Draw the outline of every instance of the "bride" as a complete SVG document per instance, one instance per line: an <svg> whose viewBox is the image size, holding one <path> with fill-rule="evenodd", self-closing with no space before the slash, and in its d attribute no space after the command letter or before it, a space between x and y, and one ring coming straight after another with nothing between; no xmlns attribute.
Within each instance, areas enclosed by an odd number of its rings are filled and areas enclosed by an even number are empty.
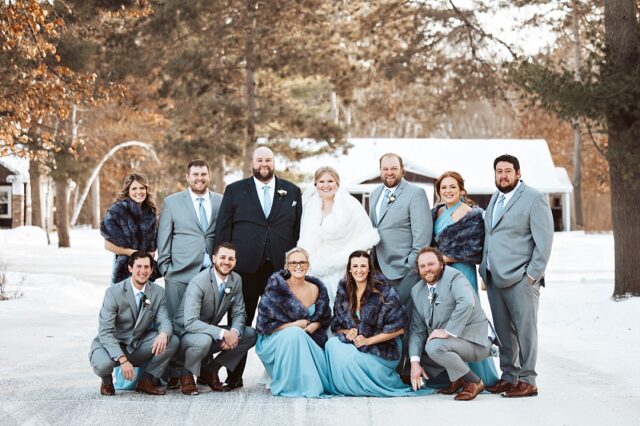
<svg viewBox="0 0 640 426"><path fill-rule="evenodd" d="M297 245L304 248L310 253L311 267L309 274L321 280L328 290L331 308L333 306L339 282L346 269L346 264L349 254L356 250L368 250L379 242L379 237L362 205L344 189L340 188L340 179L336 170L328 166L324 166L315 171L314 182L314 187L307 190L303 196L303 210L301 222L300 238Z"/></svg>

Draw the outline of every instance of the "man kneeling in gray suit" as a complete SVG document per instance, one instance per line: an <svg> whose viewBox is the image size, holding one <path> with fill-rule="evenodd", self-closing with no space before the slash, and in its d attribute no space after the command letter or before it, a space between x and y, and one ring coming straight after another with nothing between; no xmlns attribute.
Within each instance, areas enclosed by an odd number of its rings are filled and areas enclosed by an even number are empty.
<svg viewBox="0 0 640 426"><path fill-rule="evenodd" d="M106 290L99 318L99 333L92 343L89 358L94 371L102 380L100 391L102 395L110 396L115 394L112 378L113 368L119 363L124 378L131 381L134 377L134 367L147 363L144 375L138 378L136 391L154 395L161 395L166 392L154 384L153 377L160 378L173 355L179 349L179 339L172 335L172 327L166 307L165 297L163 288L148 280L152 272L152 256L144 251L136 251L129 256L128 267L132 276L112 286ZM154 321L158 331L149 329Z"/></svg>
<svg viewBox="0 0 640 426"><path fill-rule="evenodd" d="M226 367L228 373L234 371L247 352L256 342L256 334L254 329L245 325L246 315L242 289L242 279L233 269L236 264L236 250L232 243L222 243L215 248L212 257L213 266L202 271L189 282L174 322L175 332L182 338L176 365L181 369L180 378L181 392L186 395L197 395L198 391L194 379L194 375L198 376L214 391L225 392L242 386L241 372L236 372L237 381L229 381L224 385L219 381L218 371L222 366ZM230 325L218 325L226 313ZM219 353L214 359L212 354Z"/></svg>
<svg viewBox="0 0 640 426"><path fill-rule="evenodd" d="M422 377L428 380L446 372L450 381L449 386L438 393L453 394L462 389L456 396L455 400L473 400L484 388L483 382L466 364L471 361L480 361L488 357L492 343L499 344L494 331L481 307L478 296L464 276L454 268L446 267L441 253L436 248L426 247L419 251L417 265L422 281L414 286L411 293L414 306L412 314L409 342L409 354L411 361L411 383L414 390L422 386Z"/></svg>

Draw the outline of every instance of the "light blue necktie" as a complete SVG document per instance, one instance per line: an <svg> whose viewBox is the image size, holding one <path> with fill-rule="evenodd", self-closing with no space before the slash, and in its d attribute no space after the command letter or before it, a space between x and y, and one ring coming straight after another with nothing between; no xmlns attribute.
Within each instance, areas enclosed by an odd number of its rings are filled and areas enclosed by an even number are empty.
<svg viewBox="0 0 640 426"><path fill-rule="evenodd" d="M270 193L269 192L270 188L268 185L264 185L266 186L263 186L263 210L265 215L268 219L270 213L271 207L272 202L271 201Z"/></svg>
<svg viewBox="0 0 640 426"><path fill-rule="evenodd" d="M383 195L383 198L379 214L378 221L378 223L386 211L389 205L389 199L391 192L390 188L386 188Z"/></svg>
<svg viewBox="0 0 640 426"><path fill-rule="evenodd" d="M504 194L500 194L497 201L495 206L494 209L492 221L492 228L494 227L498 219L502 213L504 209L504 204L505 198Z"/></svg>
<svg viewBox="0 0 640 426"><path fill-rule="evenodd" d="M219 286L218 288L220 297L221 299L224 295L224 291L226 287L226 283L224 282L222 282Z"/></svg>
<svg viewBox="0 0 640 426"><path fill-rule="evenodd" d="M205 208L204 207L204 198L198 196L197 200L199 203L199 220L203 230L206 231L208 227L208 220Z"/></svg>
<svg viewBox="0 0 640 426"><path fill-rule="evenodd" d="M144 292L139 292L138 295L138 312L139 314L141 310L143 305L143 301L145 296Z"/></svg>

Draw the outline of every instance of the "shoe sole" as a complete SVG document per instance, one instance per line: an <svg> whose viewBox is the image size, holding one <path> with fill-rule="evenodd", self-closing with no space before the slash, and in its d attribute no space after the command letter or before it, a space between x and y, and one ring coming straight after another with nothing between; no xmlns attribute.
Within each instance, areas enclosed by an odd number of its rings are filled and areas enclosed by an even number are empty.
<svg viewBox="0 0 640 426"><path fill-rule="evenodd" d="M518 398L531 397L538 396L538 392L535 392L530 394L524 395L508 395L505 393L501 394L502 397L509 398Z"/></svg>

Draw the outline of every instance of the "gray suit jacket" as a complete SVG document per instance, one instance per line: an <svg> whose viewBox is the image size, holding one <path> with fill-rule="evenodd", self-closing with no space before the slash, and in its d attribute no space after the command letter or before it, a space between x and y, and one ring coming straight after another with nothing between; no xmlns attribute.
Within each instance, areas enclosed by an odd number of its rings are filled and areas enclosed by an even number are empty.
<svg viewBox="0 0 640 426"><path fill-rule="evenodd" d="M132 353L139 347L140 343L148 333L150 325L154 322L158 325L158 331L166 333L170 340L172 333L172 325L165 304L164 289L151 281L147 282L145 289L145 295L150 303L143 305L139 315L136 300L132 287L131 277L111 286L106 290L99 318L99 333L92 343L91 351L103 346L113 360L124 355L121 344L125 345L127 352Z"/></svg>
<svg viewBox="0 0 640 426"><path fill-rule="evenodd" d="M227 312L231 328L237 329L241 337L244 333L244 328L246 320L246 314L242 291L242 279L238 273L232 272L228 277L226 283L227 290L221 300L212 267L202 271L193 278L188 285L174 321L174 328L177 335L181 337L187 333L205 333L210 335L214 340L218 340L222 329L217 326Z"/></svg>
<svg viewBox="0 0 640 426"><path fill-rule="evenodd" d="M552 216L548 200L546 195L528 186L522 181L503 211L493 228L492 223L494 207L499 193L494 193L485 214L485 237L482 262L478 271L487 284L487 259L489 262L492 281L498 288L505 288L514 285L523 279L526 273L536 280L542 280L551 252L554 228Z"/></svg>
<svg viewBox="0 0 640 426"><path fill-rule="evenodd" d="M428 335L435 329L444 329L458 338L486 347L491 346L488 337L488 329L490 325L480 303L478 296L462 273L451 267L445 266L443 275L437 284L433 304L429 300L429 290L425 282L421 281L412 288L412 297L414 305L409 336L409 356L421 356L424 351ZM429 323L433 308L433 320L430 328Z"/></svg>
<svg viewBox="0 0 640 426"><path fill-rule="evenodd" d="M421 248L430 245L433 227L429 203L423 189L402 179L394 192L395 200L389 203L387 208L378 220L376 213L376 206L383 193L384 185L380 185L372 193L370 205L370 216L373 226L377 228L380 236L380 241L375 247L375 255L382 271L386 278L392 280L400 279L406 276L415 265L417 254Z"/></svg>
<svg viewBox="0 0 640 426"><path fill-rule="evenodd" d="M204 252L212 254L214 247L216 221L222 197L219 193L209 192L212 210L207 230L202 229L188 189L181 192L173 194L165 198L159 220L157 236L158 256L158 268L166 279L186 284L200 271L202 265Z"/></svg>

